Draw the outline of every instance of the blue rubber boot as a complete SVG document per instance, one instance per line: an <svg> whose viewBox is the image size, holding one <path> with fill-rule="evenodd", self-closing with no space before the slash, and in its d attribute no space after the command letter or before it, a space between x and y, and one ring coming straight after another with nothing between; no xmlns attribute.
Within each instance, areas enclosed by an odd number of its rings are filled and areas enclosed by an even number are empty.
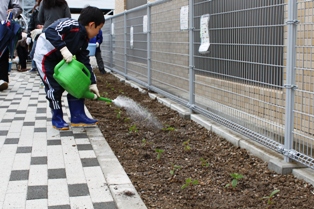
<svg viewBox="0 0 314 209"><path fill-rule="evenodd" d="M69 130L69 126L63 119L63 114L62 109L53 109L52 112L52 124L55 129L62 130Z"/></svg>
<svg viewBox="0 0 314 209"><path fill-rule="evenodd" d="M84 99L78 99L68 94L67 96L68 100L69 107L71 115L71 126L78 127L86 127L96 125L98 121L94 119L88 118L85 113L84 108Z"/></svg>

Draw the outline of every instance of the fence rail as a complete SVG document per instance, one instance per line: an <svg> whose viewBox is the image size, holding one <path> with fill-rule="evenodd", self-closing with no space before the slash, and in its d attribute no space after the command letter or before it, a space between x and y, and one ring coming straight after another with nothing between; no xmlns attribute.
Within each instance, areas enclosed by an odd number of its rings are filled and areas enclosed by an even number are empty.
<svg viewBox="0 0 314 209"><path fill-rule="evenodd" d="M286 0L223 0L219 1L197 0L161 0L141 6L111 17L107 19L103 31L105 44L102 49L106 67L146 87L188 107L193 111L199 113L284 155L286 161L295 160L314 169L313 141L314 129L314 62L314 44L313 3L308 1ZM188 27L183 23L188 19Z"/></svg>

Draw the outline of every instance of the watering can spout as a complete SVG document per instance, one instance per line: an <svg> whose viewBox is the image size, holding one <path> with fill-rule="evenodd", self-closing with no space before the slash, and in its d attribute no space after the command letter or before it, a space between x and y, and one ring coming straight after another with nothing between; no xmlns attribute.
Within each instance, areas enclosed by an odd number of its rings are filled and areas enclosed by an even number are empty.
<svg viewBox="0 0 314 209"><path fill-rule="evenodd" d="M111 99L103 97L99 97L97 99L97 96L97 95L89 91L87 91L85 92L83 97L87 99L96 99L101 101L110 102L111 104L112 100Z"/></svg>

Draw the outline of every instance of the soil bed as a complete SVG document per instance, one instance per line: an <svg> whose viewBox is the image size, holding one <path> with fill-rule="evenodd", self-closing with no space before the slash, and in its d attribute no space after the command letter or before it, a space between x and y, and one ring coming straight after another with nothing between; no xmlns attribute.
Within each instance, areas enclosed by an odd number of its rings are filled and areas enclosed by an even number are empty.
<svg viewBox="0 0 314 209"><path fill-rule="evenodd" d="M141 93L137 90L121 82L117 78L110 74L103 75L96 73L100 95L113 99L123 95L132 99L145 108L159 120L164 128L160 129L145 127L138 121L134 121L126 114L125 110L101 101L86 101L86 105L92 115L99 120L99 127L107 141L127 173L144 202L148 208L236 208L302 208L306 209L314 207L314 189L312 185L297 179L292 175L279 175L269 170L266 163L251 155L245 150L235 147L230 143L192 121L181 118L178 113L152 99L146 94ZM230 174L237 173L243 175L235 188L225 186L233 181ZM281 190L272 199L272 205L267 204L267 199L262 198L270 195L275 190ZM159 153L160 160L156 159ZM182 189L183 184L187 187Z"/></svg>

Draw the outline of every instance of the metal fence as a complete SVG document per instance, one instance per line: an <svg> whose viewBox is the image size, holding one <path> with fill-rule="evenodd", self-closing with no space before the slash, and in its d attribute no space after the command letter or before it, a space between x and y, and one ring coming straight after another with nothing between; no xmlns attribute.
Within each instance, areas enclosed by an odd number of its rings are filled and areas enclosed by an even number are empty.
<svg viewBox="0 0 314 209"><path fill-rule="evenodd" d="M107 19L103 30L105 43L102 49L106 67L146 87L188 107L193 111L202 114L227 127L284 155L286 161L295 160L313 168L314 102L314 70L313 57L314 31L312 8L312 2L296 0L221 0L166 0L144 5L114 16ZM182 28L184 17L182 8L188 7L188 28ZM208 48L204 51L203 43Z"/></svg>

